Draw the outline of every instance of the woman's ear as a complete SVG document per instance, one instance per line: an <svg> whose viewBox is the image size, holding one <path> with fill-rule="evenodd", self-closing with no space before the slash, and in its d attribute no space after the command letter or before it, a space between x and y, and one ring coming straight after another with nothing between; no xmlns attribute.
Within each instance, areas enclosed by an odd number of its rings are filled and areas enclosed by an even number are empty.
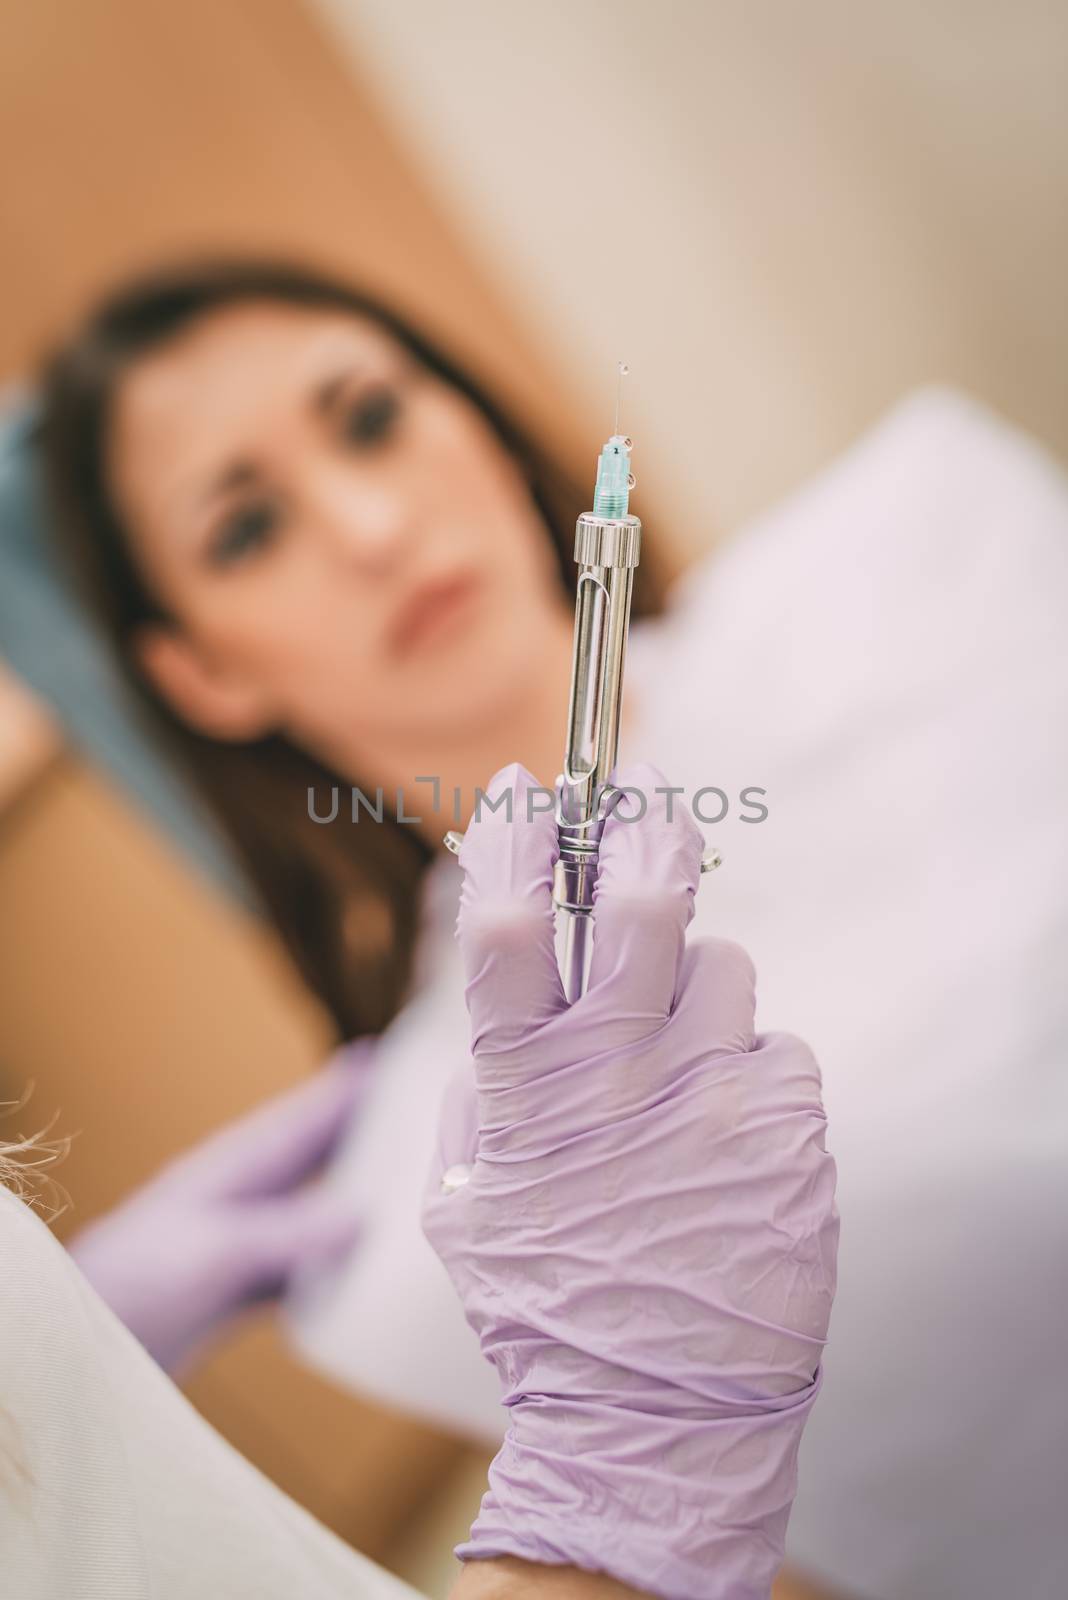
<svg viewBox="0 0 1068 1600"><path fill-rule="evenodd" d="M266 735L276 725L273 709L261 691L218 668L207 659L197 646L176 628L159 623L142 626L133 638L133 654L141 672L182 721L197 731L217 739L236 742L249 741Z"/></svg>

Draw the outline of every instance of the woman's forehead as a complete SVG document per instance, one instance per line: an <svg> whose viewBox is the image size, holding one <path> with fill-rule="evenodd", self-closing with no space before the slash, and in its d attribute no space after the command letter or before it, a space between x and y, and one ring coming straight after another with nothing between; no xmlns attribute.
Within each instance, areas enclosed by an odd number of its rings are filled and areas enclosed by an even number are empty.
<svg viewBox="0 0 1068 1600"><path fill-rule="evenodd" d="M119 478L152 476L165 494L180 493L181 484L217 469L220 458L236 450L262 447L295 411L311 403L323 385L365 372L377 376L397 361L399 350L392 336L369 319L342 312L259 302L217 310L196 321L189 329L139 361L123 379L117 397L112 430L113 462Z"/></svg>
<svg viewBox="0 0 1068 1600"><path fill-rule="evenodd" d="M209 396L214 404L246 402L264 391L314 382L333 365L397 357L398 347L392 336L369 319L346 313L262 302L222 308L196 320L188 329L139 361L122 383L121 397L128 412L135 411L147 419L166 413L172 414L193 399L198 410Z"/></svg>

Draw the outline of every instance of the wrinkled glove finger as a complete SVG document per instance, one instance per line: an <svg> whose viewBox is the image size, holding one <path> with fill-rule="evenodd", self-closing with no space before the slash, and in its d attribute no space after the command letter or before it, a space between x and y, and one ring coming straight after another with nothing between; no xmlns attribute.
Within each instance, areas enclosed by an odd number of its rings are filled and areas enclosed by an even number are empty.
<svg viewBox="0 0 1068 1600"><path fill-rule="evenodd" d="M534 776L514 763L497 772L486 789L488 800L466 830L459 858L464 874L456 931L466 974L465 994L470 1017L476 1063L506 1054L567 1007L555 954L552 872L557 849L555 815L532 804L545 798Z"/></svg>
<svg viewBox="0 0 1068 1600"><path fill-rule="evenodd" d="M645 1036L669 1016L678 986L679 970L699 879L703 839L692 817L677 801L670 812L665 779L652 765L638 765L619 769L612 777L617 788L629 790L607 818L602 836L594 904L594 929L588 998L593 1002L588 1010L607 1013L613 1043Z"/></svg>

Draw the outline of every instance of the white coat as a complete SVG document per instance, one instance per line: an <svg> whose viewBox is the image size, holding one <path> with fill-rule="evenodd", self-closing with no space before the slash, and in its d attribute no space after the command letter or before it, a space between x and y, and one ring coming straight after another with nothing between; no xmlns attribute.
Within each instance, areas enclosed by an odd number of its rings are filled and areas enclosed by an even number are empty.
<svg viewBox="0 0 1068 1600"><path fill-rule="evenodd" d="M299 1600L417 1600L414 1591L344 1544L263 1477L200 1417L98 1296L42 1221L0 1183L0 1542L3 1594L11 1600Z"/></svg>

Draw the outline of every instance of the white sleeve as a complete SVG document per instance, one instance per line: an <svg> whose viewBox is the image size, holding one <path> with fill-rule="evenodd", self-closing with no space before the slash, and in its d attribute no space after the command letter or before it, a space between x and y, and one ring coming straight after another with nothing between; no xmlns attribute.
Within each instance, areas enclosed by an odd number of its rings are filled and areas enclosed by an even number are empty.
<svg viewBox="0 0 1068 1600"><path fill-rule="evenodd" d="M0 1186L0 1531L5 1593L22 1600L202 1600L206 1595L238 1600L412 1600L412 1591L343 1544L260 1475L197 1414L93 1291L43 1223L21 1202Z"/></svg>

